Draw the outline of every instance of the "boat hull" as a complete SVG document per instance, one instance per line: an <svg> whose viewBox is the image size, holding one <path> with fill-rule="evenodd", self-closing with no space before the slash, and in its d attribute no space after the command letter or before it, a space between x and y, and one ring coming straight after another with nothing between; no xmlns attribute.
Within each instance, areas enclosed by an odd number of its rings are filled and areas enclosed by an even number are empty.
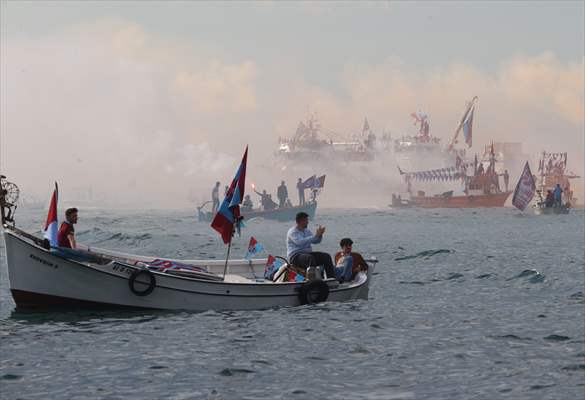
<svg viewBox="0 0 585 400"><path fill-rule="evenodd" d="M569 210L571 210L567 207L541 207L537 205L537 206L534 207L534 213L537 215L556 215L569 214Z"/></svg>
<svg viewBox="0 0 585 400"><path fill-rule="evenodd" d="M448 197L436 196L437 197L420 196L412 197L412 202L417 206L425 208L472 208L495 207L504 207L504 205L511 192L503 192L501 193L489 194L485 195L455 196Z"/></svg>
<svg viewBox="0 0 585 400"><path fill-rule="evenodd" d="M147 296L139 296L130 291L129 282L131 274L141 268L116 261L112 261L102 265L69 260L43 248L29 239L9 230L4 232L10 289L18 309L40 309L58 307L73 309L99 308L116 309L126 308L199 311L212 310L247 310L300 305L299 291L304 283L268 283L260 279L242 283L204 280L151 271L156 280L153 291ZM338 284L335 280L326 281L330 290L328 301L345 301L355 299L367 299L371 271L346 284ZM255 277L262 276L263 263L259 261L246 265L242 262L233 266L234 274L239 268ZM137 279L135 286L142 291L147 285ZM210 270L220 270L220 265L216 261L210 266Z"/></svg>
<svg viewBox="0 0 585 400"><path fill-rule="evenodd" d="M308 214L311 219L316 215L317 202L311 202L301 206L278 208L271 210L263 210L241 211L241 215L247 220L254 218L261 218L283 222L287 222L294 221L297 213L304 212ZM213 218L213 214L210 212L199 211L198 218L200 222L211 222Z"/></svg>

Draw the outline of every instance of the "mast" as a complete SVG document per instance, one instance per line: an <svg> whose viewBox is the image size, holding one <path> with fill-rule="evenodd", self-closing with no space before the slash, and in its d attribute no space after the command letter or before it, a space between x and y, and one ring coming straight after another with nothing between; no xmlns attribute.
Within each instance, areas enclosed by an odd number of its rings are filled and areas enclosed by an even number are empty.
<svg viewBox="0 0 585 400"><path fill-rule="evenodd" d="M474 106L475 108L475 105L478 99L478 96L474 96L471 101L467 103L465 110L458 124L453 137L450 143L449 144L449 150L452 150L456 142L458 136L468 115L471 111Z"/></svg>

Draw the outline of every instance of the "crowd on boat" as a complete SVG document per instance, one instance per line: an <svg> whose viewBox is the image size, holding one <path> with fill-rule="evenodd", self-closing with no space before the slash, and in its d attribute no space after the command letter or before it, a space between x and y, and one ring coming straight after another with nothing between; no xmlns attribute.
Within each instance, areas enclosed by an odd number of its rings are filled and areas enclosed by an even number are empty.
<svg viewBox="0 0 585 400"><path fill-rule="evenodd" d="M572 192L568 186L563 190L559 184L555 184L557 185L552 190L548 189L544 199L541 198L540 204L544 204L544 208L550 208L571 207L572 196ZM541 191L538 195L542 196Z"/></svg>
<svg viewBox="0 0 585 400"><path fill-rule="evenodd" d="M276 188L276 198L278 202L274 201L271 193L266 190L258 191L253 184L253 192L259 196L260 209L265 211L278 209L291 208L295 206L291 200L286 182L282 180L280 185ZM315 202L319 189L323 187L325 176L319 177L313 176L305 180L299 177L297 181L296 186L298 197L298 206L303 206L307 203L305 199L305 190L309 189L311 193L310 198L310 202ZM211 192L212 212L214 215L219 208L220 202L219 190L221 183L217 181ZM250 195L245 195L242 203L241 210L245 212L254 210L254 202ZM225 185L224 196L227 195L228 189Z"/></svg>

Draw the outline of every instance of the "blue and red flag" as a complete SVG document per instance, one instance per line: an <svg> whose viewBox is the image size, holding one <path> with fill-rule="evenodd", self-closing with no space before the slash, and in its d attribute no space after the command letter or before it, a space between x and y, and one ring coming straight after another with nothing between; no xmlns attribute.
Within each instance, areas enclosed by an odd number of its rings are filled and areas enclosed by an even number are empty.
<svg viewBox="0 0 585 400"><path fill-rule="evenodd" d="M224 199L219 208L210 226L217 231L221 236L225 244L230 243L235 228L239 229L242 219L239 206L244 198L246 170L248 148L247 146L241 162L235 176L230 185Z"/></svg>
<svg viewBox="0 0 585 400"><path fill-rule="evenodd" d="M54 247L58 246L58 219L57 215L58 191L58 187L55 181L55 188L53 194L51 198L49 209L46 222L44 227L43 234L44 238L49 239L50 245Z"/></svg>
<svg viewBox="0 0 585 400"><path fill-rule="evenodd" d="M276 272L285 264L282 260L278 259L271 255L269 255L267 259L267 261L264 273L264 277L271 280Z"/></svg>
<svg viewBox="0 0 585 400"><path fill-rule="evenodd" d="M247 260L249 260L254 256L258 254L264 250L264 247L253 237L251 237L250 240L247 251L244 257Z"/></svg>

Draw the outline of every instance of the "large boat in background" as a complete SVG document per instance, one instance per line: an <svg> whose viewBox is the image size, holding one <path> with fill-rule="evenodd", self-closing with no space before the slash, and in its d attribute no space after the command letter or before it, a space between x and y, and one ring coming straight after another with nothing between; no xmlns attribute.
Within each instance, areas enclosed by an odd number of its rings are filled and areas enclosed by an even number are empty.
<svg viewBox="0 0 585 400"><path fill-rule="evenodd" d="M311 114L305 122L299 122L295 135L291 138L279 138L279 145L277 153L278 158L282 160L302 161L309 162L326 159L328 160L349 161L371 161L375 158L376 136L370 128L366 118L361 134L355 135L351 135L347 137L331 131L325 132L322 128L316 114Z"/></svg>

